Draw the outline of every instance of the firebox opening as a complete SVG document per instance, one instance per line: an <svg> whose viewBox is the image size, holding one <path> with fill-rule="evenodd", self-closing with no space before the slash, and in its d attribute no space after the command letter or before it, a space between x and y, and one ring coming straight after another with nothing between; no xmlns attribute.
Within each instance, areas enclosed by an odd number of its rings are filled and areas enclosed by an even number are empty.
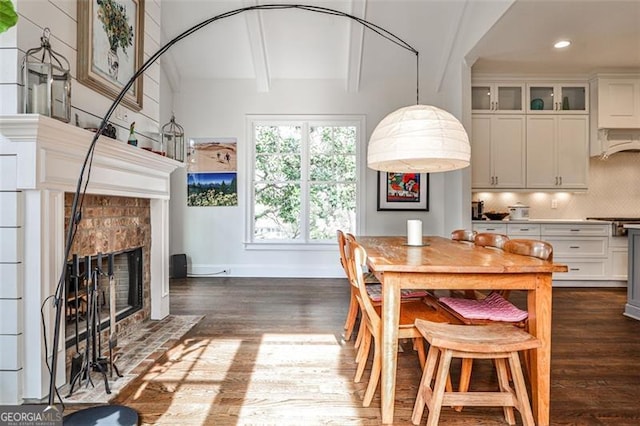
<svg viewBox="0 0 640 426"><path fill-rule="evenodd" d="M91 259L91 265L87 266L84 258L79 258L79 279L73 276L73 265L71 261L67 263L66 274L65 326L66 336L66 349L76 345L76 341L81 342L86 338L87 322L88 285L94 286L88 279L94 280L97 275L97 295L98 315L100 319L100 331L110 327L110 297L115 297L116 323L143 308L143 258L142 247L113 253L113 275L115 283L115 290L113 295L110 294L109 278L107 274L107 261L109 254L103 254L100 274L95 273L99 263L94 255Z"/></svg>

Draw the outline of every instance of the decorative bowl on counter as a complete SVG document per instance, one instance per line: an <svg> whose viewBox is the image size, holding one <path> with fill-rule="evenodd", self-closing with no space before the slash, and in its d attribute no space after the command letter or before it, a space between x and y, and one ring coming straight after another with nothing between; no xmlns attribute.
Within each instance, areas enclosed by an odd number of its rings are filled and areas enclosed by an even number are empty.
<svg viewBox="0 0 640 426"><path fill-rule="evenodd" d="M509 216L509 212L485 212L484 214L488 219L493 220L502 220L506 217Z"/></svg>

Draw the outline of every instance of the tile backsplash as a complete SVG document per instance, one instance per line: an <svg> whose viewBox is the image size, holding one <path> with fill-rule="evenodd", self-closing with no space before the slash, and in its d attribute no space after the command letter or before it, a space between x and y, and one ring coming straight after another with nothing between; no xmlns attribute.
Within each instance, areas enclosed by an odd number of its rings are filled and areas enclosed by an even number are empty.
<svg viewBox="0 0 640 426"><path fill-rule="evenodd" d="M473 192L472 200L484 200L484 211L507 211L509 205L519 202L530 206L530 219L583 219L587 217L640 217L640 152L619 152L605 160L595 157L590 159L589 179L588 183L589 189L585 192ZM558 208L552 208L553 200Z"/></svg>

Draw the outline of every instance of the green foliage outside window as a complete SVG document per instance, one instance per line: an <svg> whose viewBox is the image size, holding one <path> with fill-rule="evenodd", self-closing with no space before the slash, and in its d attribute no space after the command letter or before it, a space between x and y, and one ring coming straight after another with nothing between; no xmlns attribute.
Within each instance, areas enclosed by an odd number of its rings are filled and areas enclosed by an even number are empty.
<svg viewBox="0 0 640 426"><path fill-rule="evenodd" d="M357 130L355 126L315 126L304 123L295 125L255 126L254 223L254 240L292 240L315 241L334 239L337 228L355 231L356 190L356 154Z"/></svg>

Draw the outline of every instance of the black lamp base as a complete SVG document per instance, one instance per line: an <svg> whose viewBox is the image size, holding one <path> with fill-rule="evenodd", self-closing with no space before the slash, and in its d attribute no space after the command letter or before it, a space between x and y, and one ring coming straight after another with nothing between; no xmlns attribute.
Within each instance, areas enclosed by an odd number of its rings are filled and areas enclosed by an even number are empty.
<svg viewBox="0 0 640 426"><path fill-rule="evenodd" d="M137 412L129 407L118 405L106 405L102 406L97 406L84 409L75 412L63 417L63 426L85 426L89 425L104 426L137 426L139 422L139 417Z"/></svg>

